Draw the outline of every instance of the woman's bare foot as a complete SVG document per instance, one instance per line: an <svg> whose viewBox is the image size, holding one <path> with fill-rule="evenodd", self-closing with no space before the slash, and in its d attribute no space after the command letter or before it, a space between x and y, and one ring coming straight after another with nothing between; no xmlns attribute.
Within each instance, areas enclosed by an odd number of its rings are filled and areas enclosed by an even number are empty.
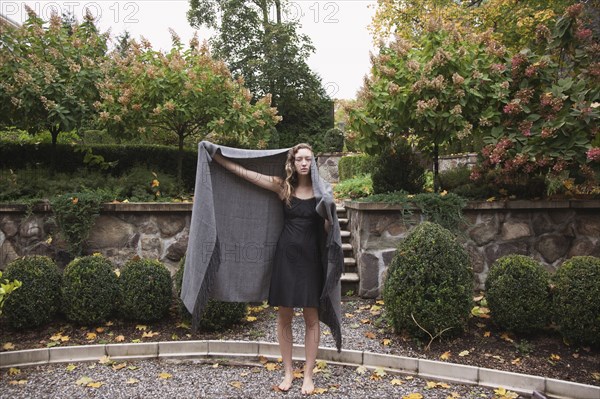
<svg viewBox="0 0 600 399"><path fill-rule="evenodd" d="M278 388L282 391L286 392L287 391L291 388L294 377L293 374L286 374L284 378L280 384L279 384Z"/></svg>
<svg viewBox="0 0 600 399"><path fill-rule="evenodd" d="M308 377L309 378L305 377L303 383L302 388L301 390L302 394L312 394L314 390L314 384L312 378Z"/></svg>

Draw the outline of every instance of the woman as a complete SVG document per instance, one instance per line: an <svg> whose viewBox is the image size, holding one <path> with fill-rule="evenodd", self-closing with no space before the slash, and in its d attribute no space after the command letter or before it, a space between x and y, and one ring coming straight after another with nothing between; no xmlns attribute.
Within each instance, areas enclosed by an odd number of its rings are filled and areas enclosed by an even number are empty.
<svg viewBox="0 0 600 399"><path fill-rule="evenodd" d="M285 372L284 377L278 388L283 391L288 391L291 387L294 378L292 364L292 350L293 346L292 323L294 308L302 307L305 324L305 355L306 359L302 389L302 394L310 394L314 391L313 372L319 343L320 331L318 307L324 279L318 241L322 230L329 232L330 226L329 221L318 215L315 209L315 200L311 177L311 164L314 156L311 146L305 143L300 143L289 150L285 166L286 178L266 175L250 171L217 153L212 158L229 171L261 187L276 193L284 205L284 226L278 242L275 254L269 294L269 305L278 307L277 335Z"/></svg>

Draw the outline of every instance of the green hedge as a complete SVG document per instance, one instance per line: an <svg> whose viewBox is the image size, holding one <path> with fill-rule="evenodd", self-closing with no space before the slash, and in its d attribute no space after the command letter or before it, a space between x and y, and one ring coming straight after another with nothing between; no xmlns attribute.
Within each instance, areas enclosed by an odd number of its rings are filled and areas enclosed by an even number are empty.
<svg viewBox="0 0 600 399"><path fill-rule="evenodd" d="M340 181L352 178L358 176L372 173L375 168L377 162L376 157L370 156L366 154L359 154L355 155L344 156L339 160L338 167L338 172Z"/></svg>
<svg viewBox="0 0 600 399"><path fill-rule="evenodd" d="M177 149L173 147L148 145L123 145L119 144L109 145L88 145L94 155L102 156L106 162L119 162L107 172L116 176L122 175L135 166L140 165L170 173L175 175L177 170ZM0 141L0 169L9 169L16 170L28 167L38 167L44 169L48 168L51 164L52 147L50 143L30 144L22 144L11 142ZM84 163L84 152L75 151L84 147L77 145L57 144L55 150L55 171L69 173L86 167ZM183 180L186 188L194 187L197 159L197 151L186 150L184 151L183 166Z"/></svg>
<svg viewBox="0 0 600 399"><path fill-rule="evenodd" d="M36 327L51 322L60 308L60 298L61 274L54 261L45 256L28 256L14 260L8 265L2 280L6 279L19 281L23 284L9 296L4 304L3 317L12 328L19 329Z"/></svg>

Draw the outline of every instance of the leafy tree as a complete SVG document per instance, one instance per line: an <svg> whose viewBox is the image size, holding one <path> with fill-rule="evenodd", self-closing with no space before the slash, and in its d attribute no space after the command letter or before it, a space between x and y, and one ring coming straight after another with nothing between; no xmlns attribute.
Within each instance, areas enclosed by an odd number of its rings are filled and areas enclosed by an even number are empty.
<svg viewBox="0 0 600 399"><path fill-rule="evenodd" d="M504 79L503 86L507 91L507 96L501 100L502 112L500 122L491 131L481 152L483 162L472 172L472 178L493 177L495 185L510 186L518 182L527 185L531 175L540 175L548 180L550 192L564 189L589 193L598 189L598 173L600 169L600 150L598 143L599 137L598 120L600 116L600 45L592 38L592 32L581 19L584 8L581 3L568 8L566 12L556 23L552 33L545 29L540 33L547 38L545 51L533 52L527 49L513 56L503 72Z"/></svg>
<svg viewBox="0 0 600 399"><path fill-rule="evenodd" d="M286 10L286 0L191 0L187 18L192 26L199 27L203 25L215 28L218 32L213 41L215 56L226 61L234 76L243 77L245 84L254 94L254 101L268 93L272 94L272 103L278 110L283 119L277 128L279 134L271 140L270 146L290 146L299 141L310 141L313 136L333 127L333 106L322 85L320 78L310 70L305 60L315 50L308 37L297 33L298 23L291 21L284 21Z"/></svg>
<svg viewBox="0 0 600 399"><path fill-rule="evenodd" d="M428 20L432 18L438 19L481 32L491 29L496 39L508 47L513 49L520 48L527 44L530 38L534 37L537 26L541 24L546 24L554 20L557 15L561 15L567 7L577 2L576 0L531 0L525 1L511 0L377 0L378 6L371 28L376 38L384 39L392 32L405 38L412 38L417 37L423 32Z"/></svg>
<svg viewBox="0 0 600 399"><path fill-rule="evenodd" d="M226 144L247 147L266 148L269 136L274 126L281 118L270 104L270 96L266 96L251 105L251 92L242 85L242 80L234 80L224 63L213 58L205 45L200 45L196 37L191 40L189 48L185 49L178 36L172 30L173 48L167 53L152 49L150 43L144 40L141 45L132 40L128 48L113 52L110 61L105 67L110 72L106 81L100 84L102 102L97 103L100 121L112 130L117 129L120 134L137 135L165 133L177 136L179 150L178 163L178 178L181 179L184 142L187 138L193 138L195 142L205 138Z"/></svg>
<svg viewBox="0 0 600 399"><path fill-rule="evenodd" d="M372 75L366 79L355 107L349 110L349 125L356 134L356 144L370 154L377 154L391 147L403 138L410 138L419 149L434 158L434 189L438 190L438 156L443 149L454 141L469 142L488 126L499 120L498 101L504 94L497 80L503 67L503 58L505 50L488 36L462 33L453 26L432 20L420 37L414 42L397 37L390 45L381 48L379 55L372 57Z"/></svg>
<svg viewBox="0 0 600 399"><path fill-rule="evenodd" d="M64 21L57 15L51 16L48 28L44 28L44 22L28 7L29 17L22 27L16 28L2 26L3 32L0 41L0 124L17 127L33 133L47 130L52 134L53 149L59 133L78 129L94 117L95 111L92 104L100 98L96 85L103 79L103 74L99 66L106 52L106 35L101 35L94 24L92 15L88 13L81 25L71 20Z"/></svg>

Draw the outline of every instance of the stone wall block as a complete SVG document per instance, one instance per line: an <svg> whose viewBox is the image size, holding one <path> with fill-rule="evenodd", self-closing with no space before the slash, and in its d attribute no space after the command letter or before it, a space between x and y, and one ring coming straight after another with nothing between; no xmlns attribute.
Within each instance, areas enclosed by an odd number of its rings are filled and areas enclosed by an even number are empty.
<svg viewBox="0 0 600 399"><path fill-rule="evenodd" d="M491 244L486 247L484 252L486 261L490 267L495 261L501 257L512 254L516 254L527 255L529 254L527 242L521 241L517 241L515 242L510 242L498 244Z"/></svg>
<svg viewBox="0 0 600 399"><path fill-rule="evenodd" d="M156 218L156 222L162 236L165 237L170 237L174 236L182 231L186 226L186 217L179 215L162 215L157 217Z"/></svg>
<svg viewBox="0 0 600 399"><path fill-rule="evenodd" d="M554 225L559 225L571 220L575 217L575 211L571 210L553 210L548 212L548 215Z"/></svg>
<svg viewBox="0 0 600 399"><path fill-rule="evenodd" d="M479 246L483 246L487 244L493 240L496 236L498 232L498 227L494 220L492 220L489 222L480 224L475 226L469 230L469 237Z"/></svg>
<svg viewBox="0 0 600 399"><path fill-rule="evenodd" d="M502 226L501 231L501 239L506 241L519 239L531 236L531 230L529 224L521 221L516 221L510 220L505 222Z"/></svg>
<svg viewBox="0 0 600 399"><path fill-rule="evenodd" d="M8 216L6 216L1 219L0 220L0 230L4 233L7 238L11 238L15 236L19 231L19 223L15 220Z"/></svg>
<svg viewBox="0 0 600 399"><path fill-rule="evenodd" d="M19 257L19 255L16 251L15 247L13 245L9 240L5 240L0 247L0 270L4 270L8 264Z"/></svg>
<svg viewBox="0 0 600 399"><path fill-rule="evenodd" d="M469 257L473 271L476 274L482 273L485 268L485 260L483 254L481 254L478 248L472 245L466 244L466 250L469 256Z"/></svg>
<svg viewBox="0 0 600 399"><path fill-rule="evenodd" d="M560 258L562 258L566 254L570 246L571 240L566 237L559 235L554 234L550 234L542 237L537 241L536 245L536 249L548 263L553 263Z"/></svg>
<svg viewBox="0 0 600 399"><path fill-rule="evenodd" d="M166 254L166 258L172 261L177 262L181 260L186 253L189 238L189 234L184 234L167 248Z"/></svg>
<svg viewBox="0 0 600 399"><path fill-rule="evenodd" d="M142 258L159 259L161 254L161 241L159 237L153 236L148 236L142 235L139 243L141 255Z"/></svg>
<svg viewBox="0 0 600 399"><path fill-rule="evenodd" d="M116 248L126 247L137 232L135 226L120 219L114 216L102 215L98 217L98 218L88 240L89 244L89 248L93 249Z"/></svg>
<svg viewBox="0 0 600 399"><path fill-rule="evenodd" d="M551 220L549 214L535 213L532 218L532 226L534 234L537 236L555 231L557 224Z"/></svg>
<svg viewBox="0 0 600 399"><path fill-rule="evenodd" d="M600 240L595 243L588 238L584 237L575 239L572 243L566 258L570 258L574 256L593 256L600 257Z"/></svg>
<svg viewBox="0 0 600 399"><path fill-rule="evenodd" d="M576 221L577 231L579 235L594 237L600 237L600 214L585 214L577 217Z"/></svg>
<svg viewBox="0 0 600 399"><path fill-rule="evenodd" d="M359 279L360 277L359 296L367 298L372 298L377 297L379 289L379 282L380 260L376 254L368 252L363 252L359 258L358 265Z"/></svg>
<svg viewBox="0 0 600 399"><path fill-rule="evenodd" d="M156 222L156 217L151 217L145 220L137 220L133 223L136 225L137 231L143 234L148 235L155 235L159 234L159 227Z"/></svg>

